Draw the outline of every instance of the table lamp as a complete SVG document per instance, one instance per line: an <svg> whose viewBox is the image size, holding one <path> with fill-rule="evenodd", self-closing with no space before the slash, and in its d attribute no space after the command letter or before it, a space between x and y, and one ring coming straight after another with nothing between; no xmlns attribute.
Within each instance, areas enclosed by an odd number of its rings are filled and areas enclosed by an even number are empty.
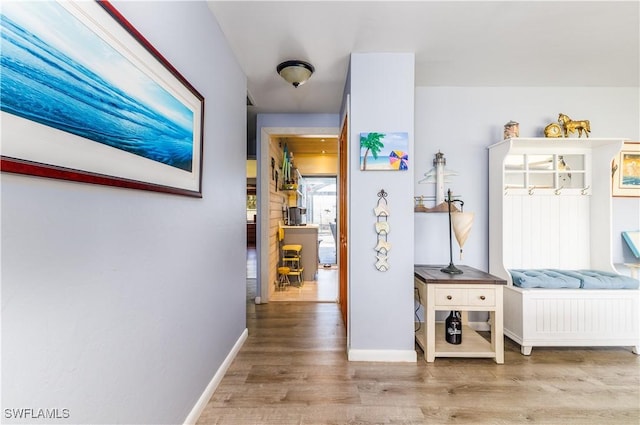
<svg viewBox="0 0 640 425"><path fill-rule="evenodd" d="M462 260L463 254L463 247L468 237L473 223L474 213L463 212L464 201L457 199L452 199L450 188L447 192L447 199L444 201L448 204L450 251L450 262L448 266L441 269L442 272L450 274L461 274L464 272L453 264L453 259L452 242L453 236L453 232L460 247L460 260ZM452 212L452 204L457 202L460 204L460 211Z"/></svg>

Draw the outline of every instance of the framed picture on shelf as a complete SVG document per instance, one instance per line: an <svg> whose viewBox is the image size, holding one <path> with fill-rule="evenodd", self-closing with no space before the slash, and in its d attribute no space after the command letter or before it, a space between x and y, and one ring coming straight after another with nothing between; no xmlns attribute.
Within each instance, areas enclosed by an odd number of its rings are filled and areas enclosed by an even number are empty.
<svg viewBox="0 0 640 425"><path fill-rule="evenodd" d="M1 72L2 101L0 105L2 125L1 168L5 172L201 197L204 98L108 1L88 2L49 1L45 2L3 2L1 24L3 36Z"/></svg>
<svg viewBox="0 0 640 425"><path fill-rule="evenodd" d="M612 161L612 195L616 197L640 197L640 142L625 142L617 158Z"/></svg>

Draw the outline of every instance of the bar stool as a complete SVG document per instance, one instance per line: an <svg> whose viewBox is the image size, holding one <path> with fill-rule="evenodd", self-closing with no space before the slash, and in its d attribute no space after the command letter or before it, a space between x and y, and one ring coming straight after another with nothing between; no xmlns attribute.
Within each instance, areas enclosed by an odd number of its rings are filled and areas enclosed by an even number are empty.
<svg viewBox="0 0 640 425"><path fill-rule="evenodd" d="M277 282L276 283L276 290L283 290L287 288L290 284L289 278L288 276L290 271L290 267L278 267L277 271L278 271L279 278Z"/></svg>
<svg viewBox="0 0 640 425"><path fill-rule="evenodd" d="M297 280L297 285L302 287L303 281L303 268L301 265L301 255L302 245L296 244L289 244L282 246L282 263L284 267L289 267L290 269L287 275L290 276L296 276Z"/></svg>

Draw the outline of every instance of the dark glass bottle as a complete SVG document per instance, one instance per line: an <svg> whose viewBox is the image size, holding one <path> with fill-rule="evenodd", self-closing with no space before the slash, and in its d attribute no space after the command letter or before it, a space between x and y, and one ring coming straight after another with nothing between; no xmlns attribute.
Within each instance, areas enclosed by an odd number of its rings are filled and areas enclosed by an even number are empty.
<svg viewBox="0 0 640 425"><path fill-rule="evenodd" d="M461 344L462 340L462 328L461 313L458 311L451 311L448 317L445 322L445 337L447 342L451 344Z"/></svg>

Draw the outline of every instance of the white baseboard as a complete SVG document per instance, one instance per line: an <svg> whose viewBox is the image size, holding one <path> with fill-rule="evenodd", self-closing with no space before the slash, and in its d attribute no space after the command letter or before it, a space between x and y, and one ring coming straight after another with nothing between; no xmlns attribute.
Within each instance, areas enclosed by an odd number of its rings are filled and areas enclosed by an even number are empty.
<svg viewBox="0 0 640 425"><path fill-rule="evenodd" d="M183 425L195 425L198 419L202 413L208 402L217 388L234 359L248 336L248 330L245 329L234 345L234 346L227 356L198 400L185 420Z"/></svg>
<svg viewBox="0 0 640 425"><path fill-rule="evenodd" d="M415 350L371 350L349 349L348 352L348 361L389 362L417 362L417 355Z"/></svg>

